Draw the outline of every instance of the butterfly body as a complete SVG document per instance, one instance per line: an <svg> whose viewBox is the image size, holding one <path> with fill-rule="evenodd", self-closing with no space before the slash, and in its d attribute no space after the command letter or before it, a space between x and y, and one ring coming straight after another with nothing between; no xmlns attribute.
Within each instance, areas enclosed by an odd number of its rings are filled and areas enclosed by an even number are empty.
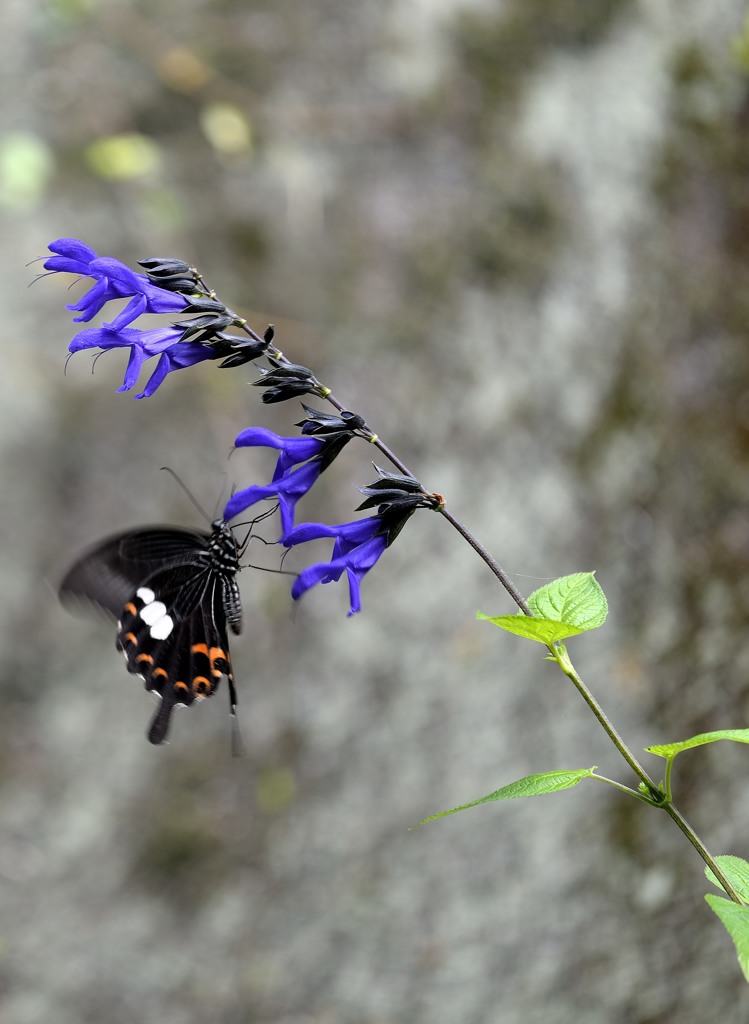
<svg viewBox="0 0 749 1024"><path fill-rule="evenodd" d="M210 533L167 527L151 527L119 534L98 543L73 564L60 585L61 598L78 597L88 600L117 618L117 647L124 653L128 671L142 677L146 688L160 698L160 704L147 736L153 744L165 741L175 706L188 706L213 695L223 676L227 677L233 714L237 700L228 643L228 629L238 635L242 628L242 606L236 578L241 553L230 527L223 520L216 520Z"/></svg>

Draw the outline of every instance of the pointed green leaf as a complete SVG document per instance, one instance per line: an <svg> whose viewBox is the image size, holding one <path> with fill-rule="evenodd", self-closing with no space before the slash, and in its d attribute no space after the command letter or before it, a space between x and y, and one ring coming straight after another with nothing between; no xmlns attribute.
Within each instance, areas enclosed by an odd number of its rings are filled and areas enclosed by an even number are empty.
<svg viewBox="0 0 749 1024"><path fill-rule="evenodd" d="M507 785L488 795L463 805L430 816L422 820L419 825L483 804L508 799L548 794L575 787L583 778L590 777L596 771L596 765L589 769L567 770L559 770L527 776Z"/></svg>
<svg viewBox="0 0 749 1024"><path fill-rule="evenodd" d="M709 894L704 897L709 905L720 919L735 945L740 965L745 977L749 982L749 907L739 905L722 897Z"/></svg>
<svg viewBox="0 0 749 1024"><path fill-rule="evenodd" d="M527 602L532 614L532 618L521 613L516 615L491 617L479 612L478 617L517 635L549 645L597 627L604 623L607 613L607 601L592 572L582 572L559 578L532 593Z"/></svg>
<svg viewBox="0 0 749 1024"><path fill-rule="evenodd" d="M718 855L714 859L740 897L749 903L749 862L739 857L732 855ZM723 891L723 888L711 869L706 866L705 873L710 882Z"/></svg>
<svg viewBox="0 0 749 1024"><path fill-rule="evenodd" d="M646 751L669 760L673 760L677 754L685 750L721 740L729 740L742 743L749 743L749 729L727 729L695 735L684 741L647 747Z"/></svg>
<svg viewBox="0 0 749 1024"><path fill-rule="evenodd" d="M575 627L580 632L590 630L602 625L606 618L608 609L607 600L593 573L589 572L581 572L559 578L533 592L528 599L528 605L534 616L564 623Z"/></svg>
<svg viewBox="0 0 749 1024"><path fill-rule="evenodd" d="M529 617L520 612L520 614L491 617L479 612L476 616L482 620L488 621L511 633L540 642L547 646L580 633L581 629L561 622L543 618Z"/></svg>

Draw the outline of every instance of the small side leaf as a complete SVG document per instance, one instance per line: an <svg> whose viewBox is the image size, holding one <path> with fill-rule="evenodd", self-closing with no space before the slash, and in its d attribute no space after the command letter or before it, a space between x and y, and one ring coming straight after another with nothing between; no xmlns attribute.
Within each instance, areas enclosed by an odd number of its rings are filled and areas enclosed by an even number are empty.
<svg viewBox="0 0 749 1024"><path fill-rule="evenodd" d="M549 645L598 627L605 621L608 608L606 599L592 572L582 572L559 578L533 592L527 601L532 617L520 613L516 615L491 617L479 612L478 618L488 621L514 634Z"/></svg>
<svg viewBox="0 0 749 1024"><path fill-rule="evenodd" d="M749 729L725 729L696 735L684 741L647 747L646 751L669 760L672 760L682 751L721 740L729 740L742 743L749 743Z"/></svg>
<svg viewBox="0 0 749 1024"><path fill-rule="evenodd" d="M482 620L488 621L513 634L537 641L547 646L580 633L583 630L561 622L543 618L529 617L522 613L518 614L492 617L479 612L476 616Z"/></svg>
<svg viewBox="0 0 749 1024"><path fill-rule="evenodd" d="M420 821L418 825L480 805L501 800L549 794L574 787L584 778L591 777L596 770L596 765L589 769L559 770L538 774L530 775L507 785L488 795L463 805L430 816Z"/></svg>
<svg viewBox="0 0 749 1024"><path fill-rule="evenodd" d="M732 855L719 855L714 858L718 865L741 898L749 903L749 862L739 857ZM722 886L710 868L706 866L705 873L708 880L723 892Z"/></svg>
<svg viewBox="0 0 749 1024"><path fill-rule="evenodd" d="M735 945L739 963L745 977L749 982L749 907L739 905L724 898L708 893L705 898L711 908L720 919Z"/></svg>

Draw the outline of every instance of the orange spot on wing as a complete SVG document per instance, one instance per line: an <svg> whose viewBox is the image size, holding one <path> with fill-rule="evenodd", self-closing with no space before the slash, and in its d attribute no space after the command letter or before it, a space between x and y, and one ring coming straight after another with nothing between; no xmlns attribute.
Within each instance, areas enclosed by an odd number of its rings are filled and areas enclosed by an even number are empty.
<svg viewBox="0 0 749 1024"><path fill-rule="evenodd" d="M168 679L168 673L162 668L155 668L152 674L154 679L162 677Z"/></svg>
<svg viewBox="0 0 749 1024"><path fill-rule="evenodd" d="M210 694L211 687L208 679L202 676L198 676L193 679L193 691L197 694L207 695Z"/></svg>
<svg viewBox="0 0 749 1024"><path fill-rule="evenodd" d="M138 613L135 605L131 602L128 602L124 607L123 612L126 612L134 616Z"/></svg>
<svg viewBox="0 0 749 1024"><path fill-rule="evenodd" d="M216 647L210 648L209 656L211 667L211 671L214 676L219 677L224 674L229 674L230 664L230 660L227 653L222 648ZM220 668L215 664L219 661L223 661L227 664L225 669Z"/></svg>
<svg viewBox="0 0 749 1024"><path fill-rule="evenodd" d="M204 643L193 644L191 649L193 653L199 654L203 654L208 657L210 656L207 645Z"/></svg>
<svg viewBox="0 0 749 1024"><path fill-rule="evenodd" d="M137 640L136 636L131 631L123 635L123 640L133 644L133 645L137 646Z"/></svg>
<svg viewBox="0 0 749 1024"><path fill-rule="evenodd" d="M174 689L176 692L188 694L189 692L189 688L185 682L181 681L177 681L174 685Z"/></svg>
<svg viewBox="0 0 749 1024"><path fill-rule="evenodd" d="M137 656L135 660L136 660L136 664L141 662L149 664L153 664L153 657L144 653Z"/></svg>

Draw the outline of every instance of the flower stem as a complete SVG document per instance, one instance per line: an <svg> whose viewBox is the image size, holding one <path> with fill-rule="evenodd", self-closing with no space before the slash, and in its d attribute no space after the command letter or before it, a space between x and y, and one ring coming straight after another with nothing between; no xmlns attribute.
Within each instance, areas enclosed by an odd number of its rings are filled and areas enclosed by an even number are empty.
<svg viewBox="0 0 749 1024"><path fill-rule="evenodd" d="M532 615L527 603L509 578L506 572L494 558L447 508L446 506L442 506L440 512L479 555L487 565L524 614L528 616Z"/></svg>

